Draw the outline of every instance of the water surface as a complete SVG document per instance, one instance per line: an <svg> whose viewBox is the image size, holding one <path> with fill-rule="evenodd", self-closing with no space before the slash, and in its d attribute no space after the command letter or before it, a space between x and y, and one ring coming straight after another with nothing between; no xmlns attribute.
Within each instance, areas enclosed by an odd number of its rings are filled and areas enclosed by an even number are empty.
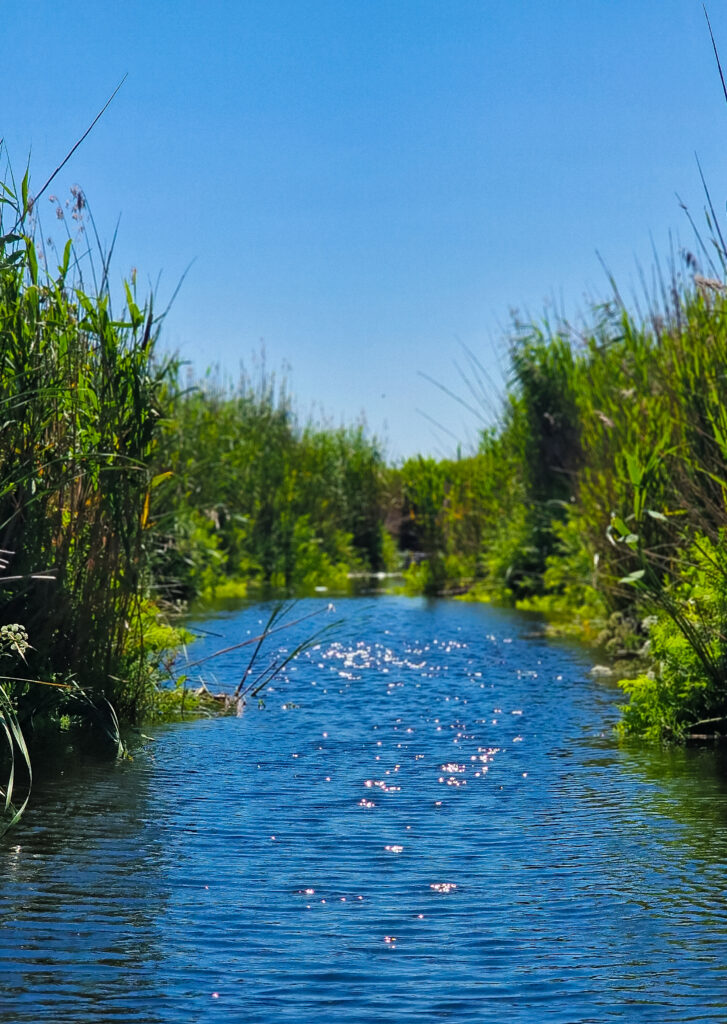
<svg viewBox="0 0 727 1024"><path fill-rule="evenodd" d="M727 791L724 756L718 751L623 749L612 738L617 692L589 676L585 653L535 637L528 620L483 606L383 597L339 602L345 625L304 657L245 715L157 729L130 763L69 765L40 783L25 821L0 847L0 1022L140 1022L162 1024L216 1021L485 1022L675 1022L727 1020ZM252 609L208 617L194 657L244 638L264 615ZM238 652L211 663L207 681L220 688L234 689L244 665Z"/></svg>

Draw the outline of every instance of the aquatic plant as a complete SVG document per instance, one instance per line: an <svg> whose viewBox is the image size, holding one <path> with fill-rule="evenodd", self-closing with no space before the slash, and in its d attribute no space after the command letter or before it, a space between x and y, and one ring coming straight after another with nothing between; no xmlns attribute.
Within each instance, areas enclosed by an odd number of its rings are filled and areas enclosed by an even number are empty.
<svg viewBox="0 0 727 1024"><path fill-rule="evenodd" d="M194 698L189 711L196 714L213 713L240 714L249 699L259 698L271 681L281 675L289 664L302 653L319 644L322 638L341 625L341 620L330 621L288 648L281 646L271 658L267 653L272 638L295 629L302 624L322 615L329 615L336 611L332 604L322 605L304 614L292 617L298 602L294 600L274 602L261 632L194 660L179 660L169 667L175 683L174 692L165 694L167 701L173 695L174 706L183 708L189 690L190 672L195 669L198 686L190 691ZM198 674L199 668L217 658L247 648L253 648L237 685L232 692L212 693L204 678Z"/></svg>
<svg viewBox="0 0 727 1024"><path fill-rule="evenodd" d="M163 386L171 364L155 360L154 347L158 326L150 303L138 304L134 280L124 286L122 315L113 315L108 254L99 252L100 270L79 255L71 230L82 237L92 222L83 191L74 187L67 205L51 194L50 201L68 235L56 265L51 242L38 243L39 214L27 171L18 189L11 178L1 186L0 207L0 545L14 554L13 575L2 578L0 622L22 623L33 643L26 651L27 679L10 681L5 689L21 729L28 730L42 716L64 715L70 701L75 715L92 715L110 736L117 735L115 713L131 720L139 714L153 688L153 652L148 646L150 499L156 482L154 456L162 413ZM30 684L35 679L63 684L52 693ZM97 283L94 294L84 288L84 274Z"/></svg>
<svg viewBox="0 0 727 1024"><path fill-rule="evenodd" d="M6 783L0 790L0 796L3 800L2 814L0 816L0 837L17 822L26 808L32 783L32 771L31 762L26 743L17 716L15 705L4 685L0 684L0 733L4 741L6 759L9 764ZM29 646L27 632L21 624L11 623L0 627L0 660L7 658L24 660ZM27 785L23 802L17 808L14 803L16 783L16 763L17 755L21 756L27 775ZM12 680L8 677L0 676L6 683Z"/></svg>

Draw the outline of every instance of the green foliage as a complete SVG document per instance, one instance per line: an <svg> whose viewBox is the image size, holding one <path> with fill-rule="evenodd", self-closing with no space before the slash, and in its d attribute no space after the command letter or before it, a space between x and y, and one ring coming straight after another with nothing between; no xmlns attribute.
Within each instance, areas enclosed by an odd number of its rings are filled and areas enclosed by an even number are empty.
<svg viewBox="0 0 727 1024"><path fill-rule="evenodd" d="M648 737L682 738L685 734L703 729L712 732L727 732L727 548L722 534L716 544L704 536L697 537L688 553L688 560L675 581L665 580L658 594L662 610L650 631L650 654L655 664L652 673L620 682L631 701L624 708L622 733L640 733Z"/></svg>
<svg viewBox="0 0 727 1024"><path fill-rule="evenodd" d="M32 777L31 761L17 714L17 703L13 696L12 677L0 675L5 684L0 686L0 733L3 761L9 765L6 784L0 788L0 796L2 803L0 810L0 837L15 824L22 815L28 802ZM22 625L15 623L0 627L0 658L24 661L29 645L27 632ZM19 807L14 804L16 785L16 764L19 760L24 765L27 775L27 785L24 799Z"/></svg>
<svg viewBox="0 0 727 1024"><path fill-rule="evenodd" d="M385 527L383 523L379 525L381 560L381 571L388 573L395 573L400 567L401 563L401 559L399 550L393 536Z"/></svg>
<svg viewBox="0 0 727 1024"><path fill-rule="evenodd" d="M592 626L621 612L634 621L653 609L660 615L652 631L653 672L623 683L632 700L625 711L623 731L676 739L708 721L712 731L724 730L725 694L724 609L727 520L727 427L723 399L727 365L727 299L719 288L706 295L674 283L669 290L671 306L640 325L618 305L596 308L592 324L576 333L564 325L552 333L547 326L517 334L512 350L513 378L499 434L485 440L512 468L511 486L502 488L500 521L485 533L485 561L491 594L515 598L520 606L578 618Z"/></svg>
<svg viewBox="0 0 727 1024"><path fill-rule="evenodd" d="M582 517L570 509L564 519L552 523L554 543L553 551L546 557L542 592L532 594L517 601L517 607L522 610L541 612L556 623L558 633L564 632L594 641L603 630L603 624L608 617L608 606L600 587L598 560L584 543L585 532Z"/></svg>
<svg viewBox="0 0 727 1024"><path fill-rule="evenodd" d="M126 283L120 314L114 314L105 255L102 278L92 294L84 286L84 271L93 276L94 266L83 262L69 233L58 265L52 266L53 242L46 238L41 251L33 226L38 213L28 196L27 174L20 199L8 185L3 188L0 222L0 536L2 567L13 571L0 577L1 651L24 657L21 668L3 691L23 731L45 719L95 718L104 733L118 737L116 710L131 720L148 704L154 689L157 652L149 637L150 533L149 506L168 366L154 361L156 325L150 304L138 305L133 283ZM83 191L74 187L68 207L77 230L83 231L87 211Z"/></svg>
<svg viewBox="0 0 727 1024"><path fill-rule="evenodd" d="M509 435L510 444L518 449L526 490L531 501L539 506L556 501L567 501L572 494L573 476L581 461L580 438L581 426L578 414L575 377L576 358L565 331L551 331L547 322L543 326L516 323L510 355L513 383L504 432Z"/></svg>
<svg viewBox="0 0 727 1024"><path fill-rule="evenodd" d="M299 426L285 388L263 366L256 382L243 373L235 386L212 375L185 388L175 380L168 393L171 412L166 421L159 453L160 483L152 497L152 514L161 540L155 554L155 572L169 596L186 599L216 591L227 577L257 585L306 590L318 586L347 590L348 574L384 569L384 462L376 442L367 438L362 426L333 429L310 424Z"/></svg>
<svg viewBox="0 0 727 1024"><path fill-rule="evenodd" d="M459 590L472 585L482 574L482 552L488 512L488 490L487 463L484 457L478 454L467 458L437 461L420 457L409 459L398 469L391 472L389 486L396 509L396 528L399 546L410 562L405 574L406 592L431 594Z"/></svg>

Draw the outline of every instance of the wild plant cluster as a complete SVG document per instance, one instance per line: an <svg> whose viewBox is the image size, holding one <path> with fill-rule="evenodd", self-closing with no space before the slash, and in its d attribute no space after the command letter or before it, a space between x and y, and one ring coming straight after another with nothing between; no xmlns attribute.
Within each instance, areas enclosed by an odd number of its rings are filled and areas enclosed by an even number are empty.
<svg viewBox="0 0 727 1024"><path fill-rule="evenodd" d="M425 583L446 586L447 566L459 564L451 556L465 552L473 583L470 593L578 621L577 631L610 640L625 658L650 647L651 669L623 683L631 699L624 711L623 729L658 738L723 733L727 727L727 294L718 279L697 279L697 287L672 286L664 313L639 321L617 302L596 309L590 326L576 331L566 324L516 324L511 343L511 381L499 427L484 435L479 453L463 466L418 462L416 487L408 482L406 492L428 560ZM463 468L478 496L472 504L462 499L457 480ZM466 534L477 539L471 549L456 538Z"/></svg>
<svg viewBox="0 0 727 1024"><path fill-rule="evenodd" d="M151 501L156 533L154 573L167 600L271 588L307 592L318 586L346 590L350 573L380 571L391 557L391 542L383 527L385 499L384 459L377 443L368 437L362 425L336 428L299 422L285 388L262 366L255 378L243 371L235 383L225 382L215 373L200 381L171 381L166 392L170 412L161 431L158 458L166 474Z"/></svg>
<svg viewBox="0 0 727 1024"><path fill-rule="evenodd" d="M153 610L148 601L150 578L149 511L162 406L163 385L170 369L154 357L156 326L150 306L138 305L133 286L126 284L124 309L114 316L106 264L92 291L85 290L82 267L70 233L60 255L39 243L27 173L19 190L3 183L0 196L0 544L3 551L0 603L3 624L20 623L30 641L0 682L6 710L11 707L18 726L27 733L33 723L89 714L105 719L104 729L116 729L115 708L129 720L145 713L154 692L154 653L148 649ZM73 197L73 219L77 226L86 203L79 189Z"/></svg>

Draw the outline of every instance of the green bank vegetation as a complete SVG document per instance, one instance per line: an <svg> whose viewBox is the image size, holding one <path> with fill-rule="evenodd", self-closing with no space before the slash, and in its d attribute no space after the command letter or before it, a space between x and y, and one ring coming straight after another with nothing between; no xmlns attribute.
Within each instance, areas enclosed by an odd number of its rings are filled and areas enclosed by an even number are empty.
<svg viewBox="0 0 727 1024"><path fill-rule="evenodd" d="M266 592L269 588L310 592L316 588L347 589L349 575L384 571L396 561L390 536L385 529L386 481L384 458L377 442L368 438L362 425L336 428L298 422L284 384L267 372L263 363L254 377L242 372L237 381L226 381L213 372L201 381L170 378L166 392L169 414L162 427L157 458L165 474L151 501L157 539L153 570L167 598L188 601L197 597Z"/></svg>
<svg viewBox="0 0 727 1024"><path fill-rule="evenodd" d="M0 186L0 541L2 557L3 676L0 680L0 717L11 765L19 753L27 763L30 734L65 723L93 721L99 733L119 747L118 715L134 719L151 709L159 658L168 643L168 627L158 624L150 602L147 533L149 496L154 484L153 454L161 411L160 399L167 368L153 359L154 337L152 311L138 306L133 288L127 286L123 314L113 317L106 269L88 292L70 235L60 253L44 254L32 234L33 208L25 175L19 193L7 183ZM81 190L74 190L68 216L80 221L86 203ZM6 791L6 811L11 812L13 773Z"/></svg>
<svg viewBox="0 0 727 1024"><path fill-rule="evenodd" d="M727 299L720 275L707 279L696 273L694 287L672 278L661 311L638 321L617 299L593 310L591 323L576 330L566 323L516 324L510 342L511 379L499 426L484 436L478 454L460 464L418 462L415 467L421 494L433 499L414 506L422 543L428 547L428 568L409 573L410 581L434 592L460 580L462 568L471 573L469 595L543 612L576 633L604 646L624 664L633 659L635 672L621 684L628 696L621 730L655 738L703 737L727 732L727 405ZM458 540L464 536L478 539L472 548ZM461 481L465 475L470 485L463 495Z"/></svg>
<svg viewBox="0 0 727 1024"><path fill-rule="evenodd" d="M65 205L51 195L51 215L68 227L62 245L40 244L39 213L31 198L27 173L19 189L2 184L0 234L0 545L3 550L2 623L20 623L30 639L4 682L4 699L13 707L19 727L34 737L48 729L91 720L119 746L118 722L140 720L157 710L160 673L180 635L165 624L152 600L154 539L150 519L151 496L158 483L156 455L164 412L167 382L176 365L155 355L158 326L150 303L137 299L135 279L124 285L121 303L111 298L108 257L100 251L95 264L88 256L84 230L95 231L82 191L75 187ZM72 231L84 240L75 246Z"/></svg>

